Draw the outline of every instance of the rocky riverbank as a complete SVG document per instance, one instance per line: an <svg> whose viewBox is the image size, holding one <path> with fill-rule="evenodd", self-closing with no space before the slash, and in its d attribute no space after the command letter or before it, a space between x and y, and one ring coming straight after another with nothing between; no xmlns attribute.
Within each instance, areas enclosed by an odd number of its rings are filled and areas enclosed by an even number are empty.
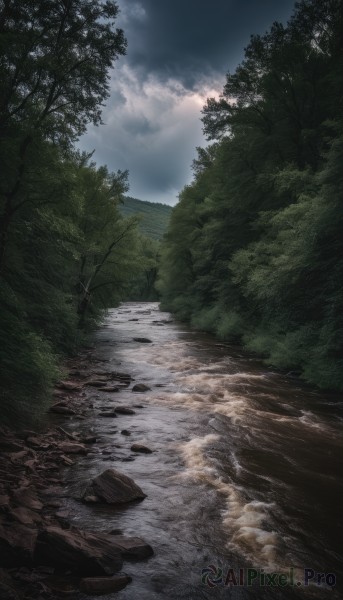
<svg viewBox="0 0 343 600"><path fill-rule="evenodd" d="M85 350L79 358L68 365L68 378L60 382L54 392L54 402L50 409L49 424L41 431L23 430L17 432L4 428L0 430L0 593L2 600L50 600L65 597L79 598L116 592L126 586L132 579L123 572L125 561L146 559L154 553L151 546L139 538L126 536L116 531L101 533L82 530L72 525L63 509L66 467L71 467L75 461L96 451L98 441L93 431L85 432L81 424L90 411L98 410L97 415L106 418L114 418L118 415L130 415L136 413L131 407L115 404L111 395L134 384L130 374L110 371L93 360L92 350ZM120 505L145 499L145 492L132 480L118 469L106 469L86 485L78 500L92 504ZM93 406L89 401L89 391L94 388L97 398L104 398L103 406ZM151 449L139 443L132 443L131 452L151 453ZM136 383L131 390L141 393L149 389ZM70 430L70 422L80 423L79 430ZM122 435L130 433L124 429Z"/></svg>

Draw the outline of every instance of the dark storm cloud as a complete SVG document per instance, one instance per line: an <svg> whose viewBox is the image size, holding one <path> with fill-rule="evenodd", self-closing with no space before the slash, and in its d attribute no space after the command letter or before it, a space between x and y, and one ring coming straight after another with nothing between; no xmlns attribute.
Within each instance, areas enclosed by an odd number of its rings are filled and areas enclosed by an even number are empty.
<svg viewBox="0 0 343 600"><path fill-rule="evenodd" d="M276 20L284 20L289 17L293 4L293 0L214 0L210 2L203 0L118 0L122 11L122 22L128 37L128 63L138 69L141 77L153 72L160 79L176 78L187 88L198 87L199 78L225 72L230 68L234 68L243 55L243 49L247 44L252 33L262 33Z"/></svg>
<svg viewBox="0 0 343 600"><path fill-rule="evenodd" d="M207 97L218 96L224 85L226 71L233 71L241 61L252 33L264 33L275 20L286 21L292 12L293 0L214 0L209 4L203 0L117 0L122 13L116 24L123 28L128 41L127 56L119 58L112 75L111 94L103 113L104 125L98 128L91 127L80 143L81 149L96 150L94 157L98 164L107 164L110 170L128 169L130 173L130 194L140 199L175 204L178 193L192 179L190 166L195 155L195 146L205 145L200 118Z"/></svg>

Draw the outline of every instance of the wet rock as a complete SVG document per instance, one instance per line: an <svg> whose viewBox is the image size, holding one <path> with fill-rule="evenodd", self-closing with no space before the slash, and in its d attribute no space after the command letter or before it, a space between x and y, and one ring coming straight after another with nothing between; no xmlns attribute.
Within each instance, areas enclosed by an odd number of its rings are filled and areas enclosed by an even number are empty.
<svg viewBox="0 0 343 600"><path fill-rule="evenodd" d="M126 436L130 436L131 434L131 432L125 429L121 431L121 434Z"/></svg>
<svg viewBox="0 0 343 600"><path fill-rule="evenodd" d="M119 504L145 498L146 496L139 486L130 478L117 470L111 469L107 469L102 474L95 478L87 488L83 496L85 500L87 496L94 495L98 497L103 501L110 504Z"/></svg>
<svg viewBox="0 0 343 600"><path fill-rule="evenodd" d="M88 436L80 439L80 441L84 444L89 445L93 444L97 442L97 438L94 436Z"/></svg>
<svg viewBox="0 0 343 600"><path fill-rule="evenodd" d="M14 527L12 523L5 523L0 526L0 554L2 566L7 567L12 567L32 564L37 536L36 530L18 523Z"/></svg>
<svg viewBox="0 0 343 600"><path fill-rule="evenodd" d="M119 406L115 408L115 412L118 414L128 415L132 415L136 414L134 410L126 407L121 407Z"/></svg>
<svg viewBox="0 0 343 600"><path fill-rule="evenodd" d="M47 450L51 448L51 444L49 443L44 443L39 437L33 436L29 436L26 441L29 446L34 448L35 449L43 450Z"/></svg>
<svg viewBox="0 0 343 600"><path fill-rule="evenodd" d="M100 388L106 387L107 384L105 380L90 380L88 381L87 382L87 386L89 386L93 387Z"/></svg>
<svg viewBox="0 0 343 600"><path fill-rule="evenodd" d="M113 544L109 536L101 535L96 535L80 531L75 528L69 530L65 530L57 526L52 526L46 528L38 537L35 558L38 564L44 565L48 565L80 575L111 575L121 569L122 565L122 560L120 552Z"/></svg>
<svg viewBox="0 0 343 600"><path fill-rule="evenodd" d="M100 388L101 393L102 392L106 392L113 393L121 391L119 390L121 389L117 386L107 386Z"/></svg>
<svg viewBox="0 0 343 600"><path fill-rule="evenodd" d="M71 442L63 442L59 444L59 448L63 453L68 454L87 454L88 452L87 448L82 444Z"/></svg>
<svg viewBox="0 0 343 600"><path fill-rule="evenodd" d="M62 381L61 383L60 381L57 387L64 390L73 391L77 391L81 390L81 386L77 383L73 381Z"/></svg>
<svg viewBox="0 0 343 600"><path fill-rule="evenodd" d="M39 511L43 508L43 504L39 499L36 491L33 486L29 485L30 486L22 486L16 489L13 493L13 500L19 505L24 506L30 509L35 511Z"/></svg>
<svg viewBox="0 0 343 600"><path fill-rule="evenodd" d="M129 537L122 535L113 535L112 539L113 543L120 551L123 557L124 558L128 558L143 559L149 557L153 555L153 551L152 547L140 538L136 537Z"/></svg>
<svg viewBox="0 0 343 600"><path fill-rule="evenodd" d="M25 507L21 506L19 507L10 509L9 513L11 517L14 520L24 525L33 525L42 521L41 517L34 511Z"/></svg>
<svg viewBox="0 0 343 600"><path fill-rule="evenodd" d="M137 337L133 338L134 341L142 343L152 343L152 340L149 339L144 337Z"/></svg>
<svg viewBox="0 0 343 600"><path fill-rule="evenodd" d="M132 443L131 449L132 451L137 452L148 454L152 453L153 451L148 447L142 444L138 443L134 443L133 445Z"/></svg>
<svg viewBox="0 0 343 600"><path fill-rule="evenodd" d="M112 593L121 590L129 584L132 580L130 576L124 575L119 575L111 577L84 578L80 580L79 588L82 593L93 595L104 595Z"/></svg>
<svg viewBox="0 0 343 600"><path fill-rule="evenodd" d="M133 392L143 392L150 391L151 389L151 388L144 384L140 383L141 384L135 384L132 389Z"/></svg>

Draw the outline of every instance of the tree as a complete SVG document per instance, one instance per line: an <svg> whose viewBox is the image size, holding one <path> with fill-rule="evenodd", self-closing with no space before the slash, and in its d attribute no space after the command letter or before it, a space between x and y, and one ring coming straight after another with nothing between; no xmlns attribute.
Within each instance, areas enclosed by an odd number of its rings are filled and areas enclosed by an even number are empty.
<svg viewBox="0 0 343 600"><path fill-rule="evenodd" d="M10 226L14 215L28 200L24 195L30 168L29 151L48 139L67 148L83 132L90 121L97 125L101 119L101 108L109 93L109 71L116 59L125 52L126 44L122 31L114 28L114 21L118 13L116 2L96 0L46 0L28 3L17 0L3 0L1 4L0 21L0 76L2 91L0 105L0 157L6 176L1 180L0 253L0 274L4 271L6 248Z"/></svg>

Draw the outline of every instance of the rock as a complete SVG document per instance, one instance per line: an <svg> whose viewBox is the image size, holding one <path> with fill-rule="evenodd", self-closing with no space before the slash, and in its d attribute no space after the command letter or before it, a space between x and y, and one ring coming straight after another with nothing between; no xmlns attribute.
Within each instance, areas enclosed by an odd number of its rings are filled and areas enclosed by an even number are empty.
<svg viewBox="0 0 343 600"><path fill-rule="evenodd" d="M131 434L131 432L125 429L121 431L121 434L126 436L130 436Z"/></svg>
<svg viewBox="0 0 343 600"><path fill-rule="evenodd" d="M96 495L103 501L110 504L120 504L140 499L144 499L146 495L141 489L132 479L116 470L112 469L107 469L102 474L95 478L87 488L84 494L84 499L88 496Z"/></svg>
<svg viewBox="0 0 343 600"><path fill-rule="evenodd" d="M57 597L64 596L74 598L78 596L79 588L79 578L75 577L66 576L62 577L62 576L51 575L51 576L45 579L44 583L50 590L58 595Z"/></svg>
<svg viewBox="0 0 343 600"><path fill-rule="evenodd" d="M1 562L3 567L11 567L27 565L32 565L34 552L37 536L36 530L21 524L17 523L13 527L13 523L0 524L0 552Z"/></svg>
<svg viewBox="0 0 343 600"><path fill-rule="evenodd" d="M119 591L125 587L132 581L131 577L124 575L116 575L118 576L108 577L84 578L80 580L79 588L82 593L93 595L104 595Z"/></svg>
<svg viewBox="0 0 343 600"><path fill-rule="evenodd" d="M1 509L8 508L10 500L8 495L0 495L0 507Z"/></svg>
<svg viewBox="0 0 343 600"><path fill-rule="evenodd" d="M49 410L50 412L58 414L71 415L75 415L78 413L72 409L68 407L63 403L59 402L52 405Z"/></svg>
<svg viewBox="0 0 343 600"><path fill-rule="evenodd" d="M35 559L38 564L52 566L81 575L111 575L122 568L122 560L120 552L112 543L110 536L102 535L98 535L82 532L75 528L64 530L57 526L46 527L46 529L38 535L35 555Z"/></svg>
<svg viewBox="0 0 343 600"><path fill-rule="evenodd" d="M152 343L152 340L149 339L144 337L137 337L133 338L134 341L142 343Z"/></svg>
<svg viewBox="0 0 343 600"><path fill-rule="evenodd" d="M113 535L112 539L113 543L120 551L123 557L123 558L127 558L144 559L153 555L153 551L152 547L143 540L137 537L127 537L123 535Z"/></svg>
<svg viewBox="0 0 343 600"><path fill-rule="evenodd" d="M134 410L126 407L120 407L120 406L115 408L115 412L119 414L128 415L132 415L136 414Z"/></svg>
<svg viewBox="0 0 343 600"><path fill-rule="evenodd" d="M10 509L9 513L12 518L20 523L24 525L32 525L36 523L40 523L42 520L40 516L34 511L25 507L21 506L19 507Z"/></svg>
<svg viewBox="0 0 343 600"><path fill-rule="evenodd" d="M98 416L102 417L115 418L117 417L117 414L115 410L111 410L113 411L103 411L99 413L98 412Z"/></svg>
<svg viewBox="0 0 343 600"><path fill-rule="evenodd" d="M142 444L138 443L134 443L131 447L131 450L135 452L145 453L148 454L153 452L150 448Z"/></svg>
<svg viewBox="0 0 343 600"><path fill-rule="evenodd" d="M51 444L42 442L43 441L39 438L35 436L29 436L26 441L29 446L31 446L36 449L43 450L47 450L51 448Z"/></svg>
<svg viewBox="0 0 343 600"><path fill-rule="evenodd" d="M71 442L63 442L59 444L59 447L60 451L66 454L87 454L88 452L87 448L82 444Z"/></svg>
<svg viewBox="0 0 343 600"><path fill-rule="evenodd" d="M133 392L143 392L150 391L151 389L151 388L144 384L140 383L141 384L135 384L132 389Z"/></svg>
<svg viewBox="0 0 343 600"><path fill-rule="evenodd" d="M97 438L94 436L90 436L82 438L81 437L81 442L88 445L93 444L97 442Z"/></svg>
<svg viewBox="0 0 343 600"><path fill-rule="evenodd" d="M89 386L93 387L100 388L106 387L107 384L105 380L90 380L88 381L87 382L87 386Z"/></svg>
<svg viewBox="0 0 343 600"><path fill-rule="evenodd" d="M109 392L113 393L121 391L119 390L121 389L117 386L107 386L100 388L101 393L102 392Z"/></svg>
<svg viewBox="0 0 343 600"><path fill-rule="evenodd" d="M24 506L30 509L35 511L39 511L43 508L43 504L38 498L35 488L32 486L21 486L14 491L13 496L13 500L19 505Z"/></svg>
<svg viewBox="0 0 343 600"><path fill-rule="evenodd" d="M63 381L59 382L57 387L64 390L73 391L77 391L81 390L81 386L79 384L72 381Z"/></svg>

